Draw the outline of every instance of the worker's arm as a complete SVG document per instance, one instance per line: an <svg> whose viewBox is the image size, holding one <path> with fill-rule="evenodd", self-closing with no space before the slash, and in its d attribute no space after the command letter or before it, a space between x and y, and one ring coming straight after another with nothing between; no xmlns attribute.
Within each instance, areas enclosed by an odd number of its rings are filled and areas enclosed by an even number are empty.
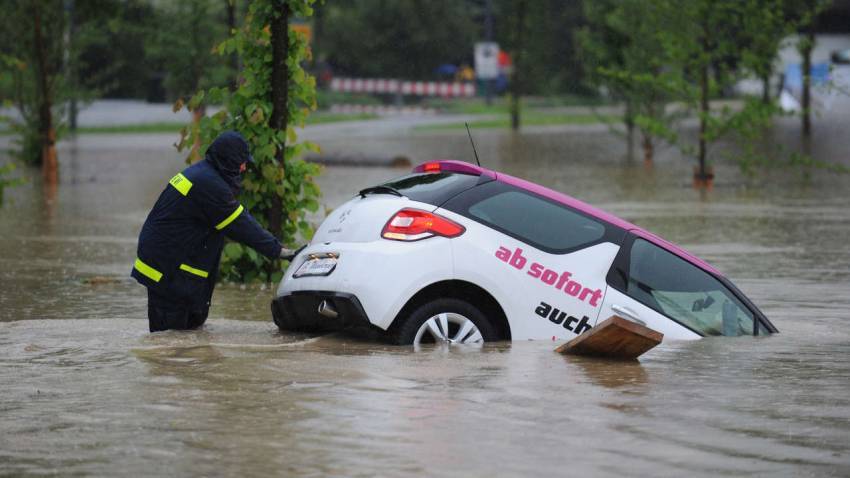
<svg viewBox="0 0 850 478"><path fill-rule="evenodd" d="M221 229L228 238L244 244L254 249L258 252L272 259L278 258L281 255L282 247L280 243L274 236L264 229L248 211L243 209L233 221ZM238 211L240 205L233 211Z"/></svg>
<svg viewBox="0 0 850 478"><path fill-rule="evenodd" d="M204 214L213 228L224 233L227 237L253 248L258 252L272 259L277 258L281 255L282 247L279 241L259 224L256 220L237 200L228 188L211 185L207 190L194 196L200 200Z"/></svg>

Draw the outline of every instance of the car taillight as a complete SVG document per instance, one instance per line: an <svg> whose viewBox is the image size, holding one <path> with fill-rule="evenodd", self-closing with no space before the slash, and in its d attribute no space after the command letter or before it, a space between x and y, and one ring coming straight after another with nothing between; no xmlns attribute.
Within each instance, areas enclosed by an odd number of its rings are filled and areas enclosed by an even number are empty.
<svg viewBox="0 0 850 478"><path fill-rule="evenodd" d="M457 237L465 232L464 227L442 216L421 210L405 208L399 211L390 219L384 227L381 236L386 239L404 241L414 241L436 236L441 236L449 238Z"/></svg>

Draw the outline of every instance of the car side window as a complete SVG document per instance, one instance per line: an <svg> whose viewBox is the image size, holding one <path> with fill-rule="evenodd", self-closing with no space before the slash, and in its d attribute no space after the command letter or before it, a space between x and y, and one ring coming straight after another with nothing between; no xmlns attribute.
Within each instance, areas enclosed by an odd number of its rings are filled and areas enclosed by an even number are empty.
<svg viewBox="0 0 850 478"><path fill-rule="evenodd" d="M569 209L520 191L508 190L485 198L469 206L468 214L478 220L519 238L540 249L556 252L568 251L597 242L605 235L606 230L604 225Z"/></svg>
<svg viewBox="0 0 850 478"><path fill-rule="evenodd" d="M643 239L636 239L631 248L628 279L626 285L626 294L638 301L705 335L716 335L733 336L753 334L753 314L718 280L706 272L681 258Z"/></svg>

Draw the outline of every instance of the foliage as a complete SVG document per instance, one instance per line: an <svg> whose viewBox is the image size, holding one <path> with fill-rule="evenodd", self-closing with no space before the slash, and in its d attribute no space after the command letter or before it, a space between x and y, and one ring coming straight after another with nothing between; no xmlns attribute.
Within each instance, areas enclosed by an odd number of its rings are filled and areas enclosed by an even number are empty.
<svg viewBox="0 0 850 478"><path fill-rule="evenodd" d="M419 80L432 78L437 67L444 63L460 64L464 63L471 64L472 45L477 38L477 25L473 22L472 11L466 2L454 0L396 0L392 1L351 0L328 2L322 6L324 27L321 55L337 69L336 73L341 76L390 77Z"/></svg>
<svg viewBox="0 0 850 478"><path fill-rule="evenodd" d="M174 100L190 96L200 89L225 84L231 73L227 57L216 55L211 47L228 37L227 26L224 20L225 3L221 0L182 0L178 2L169 2L160 7L156 14L164 18L146 49L146 53L154 63L161 65L165 73L164 84L168 98Z"/></svg>
<svg viewBox="0 0 850 478"><path fill-rule="evenodd" d="M812 17L807 6L821 0L612 0L586 3L586 12L590 25L579 33L585 62L593 65L591 79L595 84L604 86L627 105L624 123L637 125L644 137L644 142L662 139L678 147L684 154L699 159L700 175L706 171L706 164L715 156L713 147L722 137L731 137L741 144L739 153L732 157L746 174L752 174L755 165L789 163L781 160L771 161L755 147L780 111L765 92L761 102L745 99L740 107L712 106L709 100L725 95L741 77L752 74L768 83L781 40ZM696 143L676 133L675 118L669 111L685 114L695 113L700 125Z"/></svg>
<svg viewBox="0 0 850 478"><path fill-rule="evenodd" d="M310 239L314 231L305 218L307 212L316 212L319 207L318 199L320 192L313 179L320 171L319 167L298 158L304 151L318 151L317 145L297 142L295 127L303 127L308 113L316 108L315 79L304 72L301 63L310 57L306 39L290 29L286 63L288 70L288 94L285 130L277 130L269 124L273 111L271 96L273 86L271 79L273 58L270 23L281 11L274 5L285 2L294 16L310 17L313 0L257 0L251 3L242 27L214 49L220 56L237 52L243 65L239 87L231 93L227 88L217 87L198 91L185 106L193 111L204 102L223 104L225 108L210 117L203 117L197 127L191 126L183 129L178 150L190 149L197 139L200 143L202 152L223 131L232 129L240 132L249 142L255 162L243 175L241 203L268 229L273 202L278 198L287 214L279 230L270 231L286 245L295 246L298 240ZM282 275L279 261L271 261L238 243L228 243L225 248L220 270L220 279L249 282L255 280L277 282ZM195 161L201 158L190 153L186 161ZM278 161L282 150L283 162ZM182 100L175 107L183 107Z"/></svg>
<svg viewBox="0 0 850 478"><path fill-rule="evenodd" d="M95 90L97 94L112 98L138 98L153 101L163 101L160 84L163 68L161 60L147 51L154 46L159 31L167 29L174 19L160 13L155 3L148 0L74 0L76 21L80 26L91 25L91 28L79 28L74 36L84 42L77 55L77 80L88 82L87 90Z"/></svg>

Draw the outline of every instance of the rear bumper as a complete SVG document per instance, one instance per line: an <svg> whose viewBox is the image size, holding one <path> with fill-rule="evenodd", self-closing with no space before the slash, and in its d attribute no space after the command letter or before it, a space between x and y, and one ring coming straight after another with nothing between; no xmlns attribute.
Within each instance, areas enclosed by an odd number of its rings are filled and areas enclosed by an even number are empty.
<svg viewBox="0 0 850 478"><path fill-rule="evenodd" d="M274 322L281 330L310 332L339 330L345 328L370 324L368 317L357 297L353 294L328 291L316 291L298 290L276 298L272 301L271 306ZM318 312L319 306L324 300L337 312L337 316L332 318L323 315Z"/></svg>
<svg viewBox="0 0 850 478"><path fill-rule="evenodd" d="M335 293L339 297L356 297L370 323L383 330L388 329L402 308L414 294L432 283L453 278L451 239L436 237L425 240L412 242L393 241L381 239L370 242L354 243L341 242L312 244L302 251L292 262L278 288L276 297L282 298L299 293L315 294L320 292ZM324 276L305 276L297 278L292 276L311 254L335 253L339 258L334 271ZM310 316L314 317L318 302L308 305Z"/></svg>

